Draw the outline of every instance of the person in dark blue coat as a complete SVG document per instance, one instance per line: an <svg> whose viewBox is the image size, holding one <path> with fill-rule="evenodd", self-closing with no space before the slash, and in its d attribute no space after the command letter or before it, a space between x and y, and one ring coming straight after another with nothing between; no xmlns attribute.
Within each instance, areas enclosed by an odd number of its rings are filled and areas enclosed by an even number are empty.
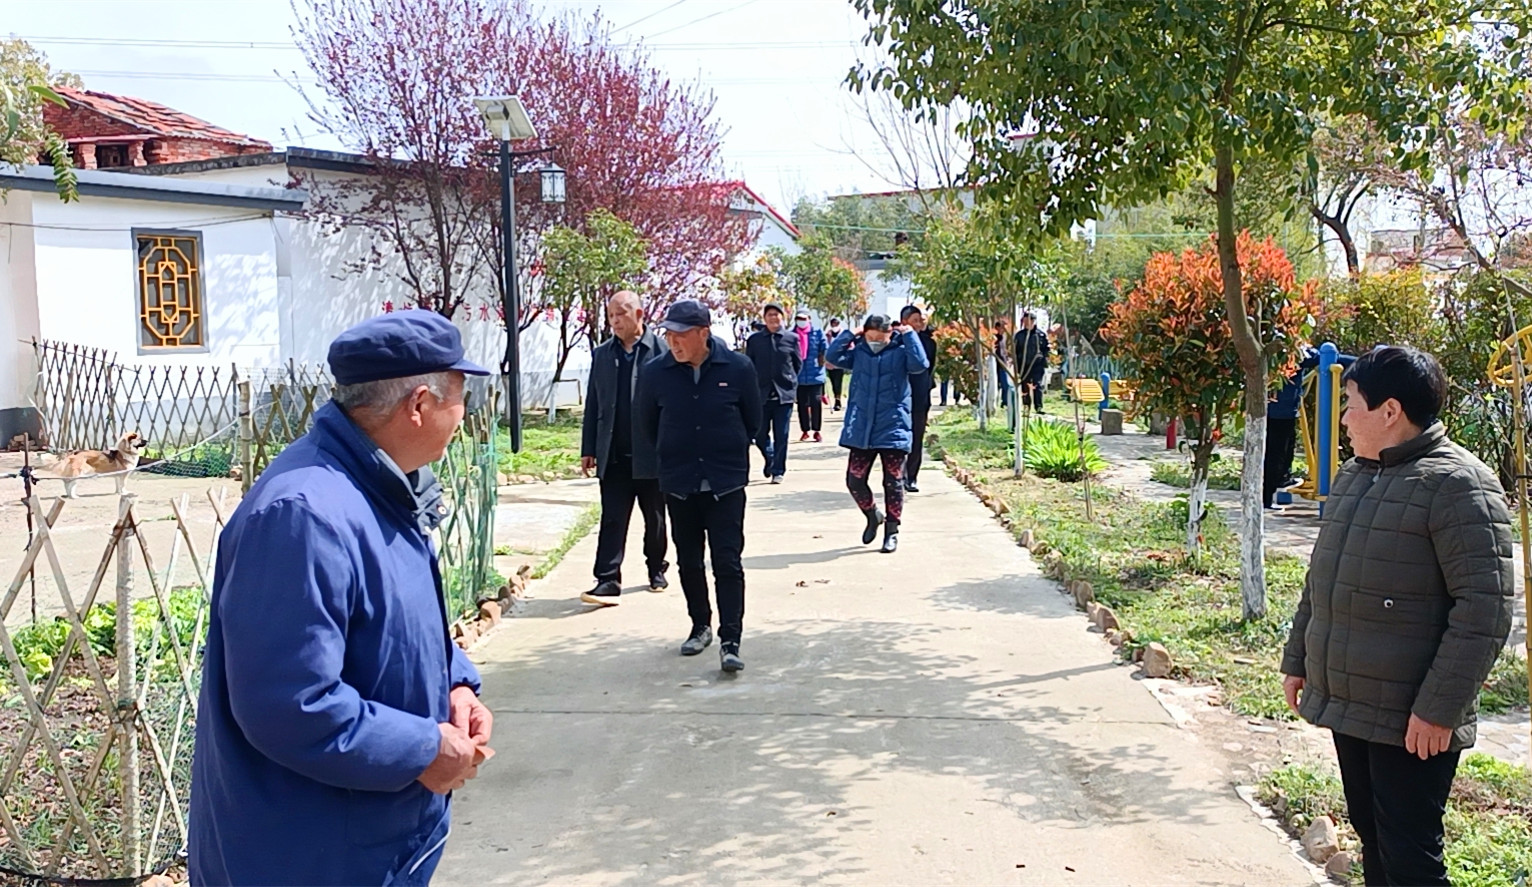
<svg viewBox="0 0 1532 887"><path fill-rule="evenodd" d="M796 334L784 328L784 312L780 305L773 303L765 305L762 314L764 328L750 336L745 345L745 353L752 361L758 381L763 413L756 441L765 461L763 473L774 485L782 482L786 469L789 425L798 388L798 378L804 359L800 356Z"/></svg>
<svg viewBox="0 0 1532 887"><path fill-rule="evenodd" d="M712 618L705 562L711 557L718 608L721 669L729 673L744 669L740 653L744 607L743 531L751 444L763 420L761 393L752 360L729 349L722 340L710 334L711 318L707 308L695 300L681 300L672 305L660 327L667 331L668 354L653 359L641 376L634 406L640 434L653 442L659 461L659 484L667 502L680 580L693 627L679 650L685 657L700 654L712 641Z"/></svg>
<svg viewBox="0 0 1532 887"><path fill-rule="evenodd" d="M911 378L929 370L930 364L917 334L879 314L868 316L859 335L846 330L829 346L828 359L831 364L852 373L840 445L849 449L847 487L868 521L862 537L863 545L873 542L880 524L884 530L883 553L892 553L897 549L904 493L903 474L905 460L913 442L911 391ZM885 515L878 510L868 481L874 460L882 462Z"/></svg>
<svg viewBox="0 0 1532 887"><path fill-rule="evenodd" d="M479 674L449 636L442 579L430 533L446 515L441 488L427 465L441 456L464 415L464 374L488 375L464 357L458 330L434 311L413 310L370 319L342 333L328 350L335 398L316 413L313 429L274 459L233 514L219 541L198 713L189 814L189 877L194 885L425 885L432 878L449 830L449 797L488 757L492 718L477 698Z"/></svg>

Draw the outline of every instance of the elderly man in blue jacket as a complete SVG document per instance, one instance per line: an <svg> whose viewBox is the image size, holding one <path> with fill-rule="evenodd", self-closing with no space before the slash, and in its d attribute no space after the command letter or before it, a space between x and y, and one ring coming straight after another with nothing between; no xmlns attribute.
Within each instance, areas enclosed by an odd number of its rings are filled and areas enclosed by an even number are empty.
<svg viewBox="0 0 1532 887"><path fill-rule="evenodd" d="M860 333L842 332L829 347L828 362L852 373L840 445L848 449L847 486L867 521L861 542L865 545L874 541L880 524L884 530L883 554L897 551L905 489L903 471L913 440L911 377L922 377L931 367L923 346L915 330L876 314L867 317ZM881 460L886 515L877 508L869 483L872 464Z"/></svg>
<svg viewBox="0 0 1532 887"><path fill-rule="evenodd" d="M232 516L220 539L198 715L190 810L189 871L196 885L424 885L430 881L449 831L449 794L472 777L490 753L491 713L477 700L478 672L450 639L442 580L430 534L447 512L429 463L440 458L464 414L464 374L488 374L464 358L460 334L435 312L415 310L370 319L342 333L329 347L334 399L317 412L312 430L273 461Z"/></svg>

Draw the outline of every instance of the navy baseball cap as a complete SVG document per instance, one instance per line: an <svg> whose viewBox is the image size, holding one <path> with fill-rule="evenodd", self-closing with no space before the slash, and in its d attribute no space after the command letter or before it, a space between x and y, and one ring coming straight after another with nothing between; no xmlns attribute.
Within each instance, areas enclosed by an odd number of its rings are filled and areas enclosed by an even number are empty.
<svg viewBox="0 0 1532 887"><path fill-rule="evenodd" d="M710 311L698 300L686 299L676 302L669 308L663 321L659 324L660 328L674 332L682 332L699 327L711 327Z"/></svg>
<svg viewBox="0 0 1532 887"><path fill-rule="evenodd" d="M335 384L348 385L454 370L470 375L487 376L489 371L465 359L460 332L448 319L433 311L422 309L413 309L386 314L358 323L340 334L329 346L328 361Z"/></svg>

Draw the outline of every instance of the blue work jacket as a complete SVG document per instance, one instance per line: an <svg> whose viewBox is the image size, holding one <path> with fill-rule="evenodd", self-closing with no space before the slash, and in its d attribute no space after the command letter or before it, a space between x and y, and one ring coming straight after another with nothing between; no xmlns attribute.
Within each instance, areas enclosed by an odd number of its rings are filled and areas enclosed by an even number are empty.
<svg viewBox="0 0 1532 887"><path fill-rule="evenodd" d="M916 332L907 330L903 334L890 337L889 344L875 355L864 339L845 330L829 347L828 360L833 367L852 371L840 446L854 449L895 450L910 451L913 439L911 377L926 372L931 366Z"/></svg>
<svg viewBox="0 0 1532 887"><path fill-rule="evenodd" d="M220 538L198 713L190 807L189 871L192 884L273 885L376 885L427 882L448 829L449 798L432 793L416 780L440 749L439 723L449 720L449 693L458 684L478 688L477 670L450 640L438 562L429 535L445 513L440 486L427 468L407 476L332 402L317 412L313 429L274 460L237 508Z"/></svg>

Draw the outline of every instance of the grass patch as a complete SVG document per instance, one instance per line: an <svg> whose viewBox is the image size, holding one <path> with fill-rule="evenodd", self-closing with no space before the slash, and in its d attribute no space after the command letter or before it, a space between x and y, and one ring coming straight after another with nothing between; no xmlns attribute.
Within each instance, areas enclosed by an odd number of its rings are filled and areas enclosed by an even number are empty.
<svg viewBox="0 0 1532 887"><path fill-rule="evenodd" d="M582 511L568 530L558 545L547 554L544 559L534 570L530 576L534 579L542 579L555 568L573 547L589 533L599 520L600 508L598 504L592 504Z"/></svg>
<svg viewBox="0 0 1532 887"><path fill-rule="evenodd" d="M1532 870L1532 771L1483 754L1471 753L1462 758L1444 819L1446 835L1446 858L1451 882L1462 887L1514 887L1527 884ZM1347 816L1340 779L1331 772L1308 765L1292 765L1275 770L1263 778L1256 791L1260 800L1278 812L1298 834L1320 815L1330 815L1356 841ZM1359 877L1359 867L1352 876Z"/></svg>
<svg viewBox="0 0 1532 887"><path fill-rule="evenodd" d="M1002 427L979 431L971 417L948 412L933 426L938 436L937 449L978 475L1010 505L1014 533L1029 529L1060 554L1065 575L1090 581L1097 599L1110 606L1134 639L1122 648L1125 656L1150 642L1161 642L1170 652L1183 679L1215 683L1223 689L1226 704L1241 714L1290 720L1281 689L1280 654L1302 586L1305 564L1298 559L1281 553L1267 553L1268 616L1263 620L1243 621L1238 576L1238 539L1214 510L1204 524L1204 554L1193 563L1184 552L1186 501L1146 502L1114 489L1092 486L1095 521L1086 519L1083 486L1036 477L1010 478L1009 436Z"/></svg>
<svg viewBox="0 0 1532 887"><path fill-rule="evenodd" d="M1208 488L1214 490L1239 491L1241 484L1242 458L1224 458L1215 453L1209 471ZM1155 463L1151 469L1151 479L1157 482L1186 490L1190 487L1191 466L1189 462L1182 460L1163 460Z"/></svg>
<svg viewBox="0 0 1532 887"><path fill-rule="evenodd" d="M1485 713L1502 714L1514 710L1527 708L1529 700L1529 682L1525 655L1513 648L1506 648L1499 657L1479 694L1480 707Z"/></svg>
<svg viewBox="0 0 1532 887"><path fill-rule="evenodd" d="M497 430L496 450L501 473L510 476L525 475L544 480L566 479L580 476L580 461L582 413L565 409L559 411L553 424L548 423L546 413L541 411L524 413L522 423L523 446L521 453L511 454L508 430L502 428Z"/></svg>

